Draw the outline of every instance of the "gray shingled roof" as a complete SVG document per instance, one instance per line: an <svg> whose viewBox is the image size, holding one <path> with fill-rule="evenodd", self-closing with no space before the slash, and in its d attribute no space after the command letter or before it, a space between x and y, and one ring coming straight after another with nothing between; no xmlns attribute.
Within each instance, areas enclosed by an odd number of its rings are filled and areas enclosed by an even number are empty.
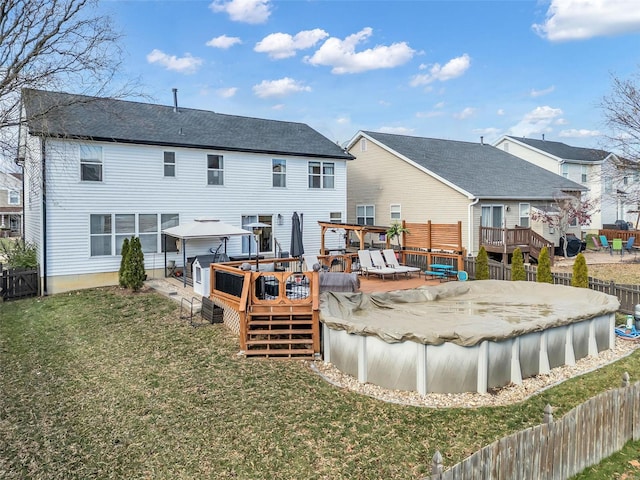
<svg viewBox="0 0 640 480"><path fill-rule="evenodd" d="M173 106L167 106L38 90L24 89L23 94L23 104L26 111L30 133L36 135L142 144L288 155L338 159L353 159L342 148L306 124L221 114L209 111L181 108L176 112Z"/></svg>
<svg viewBox="0 0 640 480"><path fill-rule="evenodd" d="M476 197L485 198L530 199L551 199L560 191L585 191L586 187L530 163L490 145L477 143L379 133L366 131L365 134L385 145L389 148Z"/></svg>
<svg viewBox="0 0 640 480"><path fill-rule="evenodd" d="M603 150L570 146L560 142L542 140L520 137L507 136L510 140L521 142L557 157L561 159L588 162L597 162L602 161L611 153Z"/></svg>

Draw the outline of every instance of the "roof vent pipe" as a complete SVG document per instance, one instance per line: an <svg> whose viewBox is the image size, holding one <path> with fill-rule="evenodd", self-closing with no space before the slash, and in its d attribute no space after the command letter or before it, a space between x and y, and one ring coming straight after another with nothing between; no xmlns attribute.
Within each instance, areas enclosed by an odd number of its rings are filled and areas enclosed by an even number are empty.
<svg viewBox="0 0 640 480"><path fill-rule="evenodd" d="M178 112L178 105L177 88L173 88L172 91L173 91L174 103L174 112Z"/></svg>
<svg viewBox="0 0 640 480"><path fill-rule="evenodd" d="M542 140L545 141L545 135L546 134L542 133Z"/></svg>
<svg viewBox="0 0 640 480"><path fill-rule="evenodd" d="M484 140L483 142L484 137L482 136L480 136L480 141L481 145L484 145Z"/></svg>

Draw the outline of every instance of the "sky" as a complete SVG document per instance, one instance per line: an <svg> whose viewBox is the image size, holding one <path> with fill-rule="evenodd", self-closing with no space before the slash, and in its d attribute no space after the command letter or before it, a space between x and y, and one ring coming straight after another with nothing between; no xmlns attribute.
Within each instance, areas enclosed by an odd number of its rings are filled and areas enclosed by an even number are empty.
<svg viewBox="0 0 640 480"><path fill-rule="evenodd" d="M570 145L603 148L607 131L600 103L612 90L612 76L626 79L640 73L640 0L384 0L145 0L104 0L101 6L122 33L121 46L126 50L125 75L139 78L152 103L173 105L173 87L178 89L178 105L229 114L306 123L333 141L344 145L360 130L364 130L466 141L492 143L504 134L560 141Z"/></svg>

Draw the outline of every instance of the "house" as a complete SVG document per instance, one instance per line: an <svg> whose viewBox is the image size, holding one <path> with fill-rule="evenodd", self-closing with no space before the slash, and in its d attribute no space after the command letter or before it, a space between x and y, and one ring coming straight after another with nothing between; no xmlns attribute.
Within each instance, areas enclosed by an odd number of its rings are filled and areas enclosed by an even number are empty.
<svg viewBox="0 0 640 480"><path fill-rule="evenodd" d="M0 236L9 236L16 237L22 235L22 173L9 173L0 171Z"/></svg>
<svg viewBox="0 0 640 480"><path fill-rule="evenodd" d="M560 142L550 141L543 138L537 139L508 136L503 136L493 143L498 148L540 167L581 184L589 189L588 196L595 201L598 211L593 214L591 224L585 227L585 230L596 232L605 224L613 224L616 220L635 221L638 214L630 214L629 210L637 210L637 205L626 202L625 186L630 182L640 182L637 171L632 175L621 180L623 185L618 185L617 175L611 170L621 163L615 154L603 150L570 146Z"/></svg>
<svg viewBox="0 0 640 480"><path fill-rule="evenodd" d="M260 255L276 256L289 250L293 211L304 214L304 245L310 252L320 248L320 232L317 221L346 216L346 163L353 158L336 144L305 124L237 116L179 107L175 90L173 106L169 106L27 89L22 100L26 129L21 135L25 160L25 237L37 245L44 293L51 293L96 286L117 284L123 239L135 235L141 238L148 278L163 276L168 262L180 267L184 262L177 242L164 240L161 231L203 217L212 218L239 227L258 222L265 224L255 242L251 236L234 236L224 241L225 254L240 256L259 251ZM195 256L216 251L223 239L202 238L189 242L189 256Z"/></svg>
<svg viewBox="0 0 640 480"><path fill-rule="evenodd" d="M389 225L397 221L447 223L462 222L463 243L468 254L475 255L479 248L480 227L512 228L516 226L529 227L558 246L559 240L558 232L549 232L548 225L532 224L531 217L532 208L549 209L554 203L554 199L560 192L578 196L587 188L487 144L361 131L348 143L348 151L357 158L347 166L348 180L347 218L349 222L368 225ZM579 226L572 230L579 234Z"/></svg>

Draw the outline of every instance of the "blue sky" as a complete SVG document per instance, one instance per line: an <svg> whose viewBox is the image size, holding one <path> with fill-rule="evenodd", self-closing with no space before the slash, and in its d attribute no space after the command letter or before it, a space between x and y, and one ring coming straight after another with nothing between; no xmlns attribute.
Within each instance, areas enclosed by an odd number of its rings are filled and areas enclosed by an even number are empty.
<svg viewBox="0 0 640 480"><path fill-rule="evenodd" d="M409 1L277 0L141 1L111 0L102 4L124 35L122 43L127 53L126 74L140 79L154 103L173 104L172 88L178 88L179 105L230 114L305 122L335 142L347 142L359 129L458 140L492 142L504 134L561 141L571 145L602 147L606 131L599 103L611 90L611 74L628 79L640 69L640 7L637 0L599 0Z"/></svg>

